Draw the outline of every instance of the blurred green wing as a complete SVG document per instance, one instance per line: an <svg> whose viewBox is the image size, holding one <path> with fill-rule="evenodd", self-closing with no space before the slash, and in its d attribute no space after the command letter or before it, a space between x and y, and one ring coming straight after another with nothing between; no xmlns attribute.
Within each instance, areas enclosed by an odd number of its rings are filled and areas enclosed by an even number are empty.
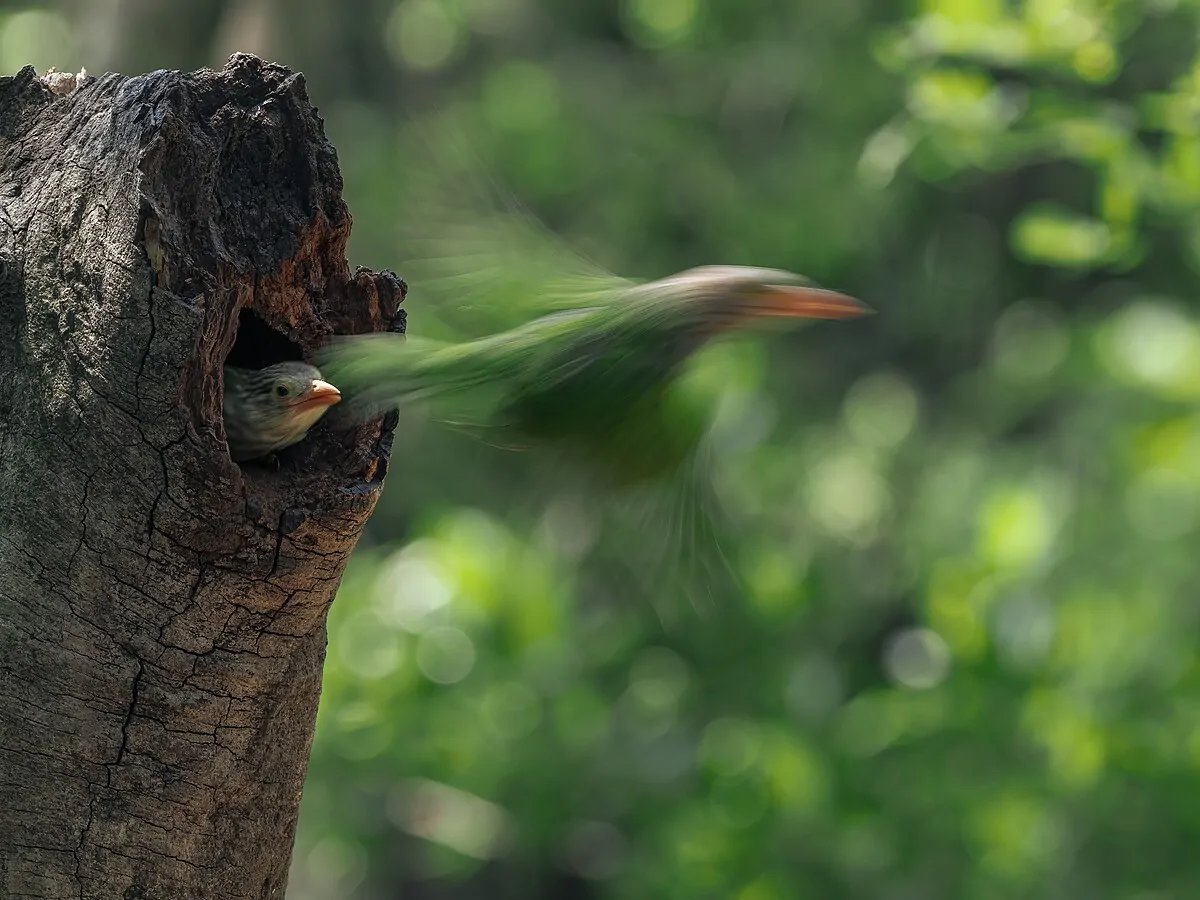
<svg viewBox="0 0 1200 900"><path fill-rule="evenodd" d="M504 330L548 313L623 302L626 292L638 282L611 273L568 246L491 179L467 140L457 136L451 125L416 128L419 134L405 145L410 175L404 214L397 227L398 248L404 260L402 270L416 300L464 334Z"/></svg>
<svg viewBox="0 0 1200 900"><path fill-rule="evenodd" d="M465 342L453 342L389 333L337 337L313 359L325 378L342 390L339 414L361 421L413 401L426 402L434 418L456 424L503 425L496 418L499 408L511 399L520 379L537 370L538 363L575 335L601 310L594 308L549 315L508 331Z"/></svg>

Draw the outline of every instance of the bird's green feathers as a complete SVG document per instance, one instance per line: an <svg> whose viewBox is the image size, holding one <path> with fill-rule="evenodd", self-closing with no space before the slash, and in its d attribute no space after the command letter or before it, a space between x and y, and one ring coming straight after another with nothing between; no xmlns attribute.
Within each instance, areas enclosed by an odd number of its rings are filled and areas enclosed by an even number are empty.
<svg viewBox="0 0 1200 900"><path fill-rule="evenodd" d="M701 435L708 412L674 385L681 366L711 338L765 316L838 317L860 314L864 309L848 298L801 287L805 280L787 271L742 267L703 267L647 283L616 276L561 241L492 182L472 149L477 145L447 116L437 125L412 127L404 153L405 214L396 229L407 258L403 270L420 310L409 338L391 334L337 338L314 360L346 396L338 417L366 418L420 400L437 419L470 429L492 443L507 446L551 445L590 462L603 462L614 473L653 473L682 461Z"/></svg>
<svg viewBox="0 0 1200 900"><path fill-rule="evenodd" d="M711 559L712 482L705 436L717 401L681 376L697 352L713 338L768 317L845 319L867 310L846 296L816 289L791 272L743 267L704 267L646 283L617 276L571 249L489 183L462 141L438 139L438 154L410 153L405 178L406 210L396 235L408 257L402 271L412 290L414 335L383 334L336 337L313 360L344 395L337 418L362 420L419 403L432 417L501 447L547 449L582 471L589 486L620 486L624 497L642 496L646 524L664 542L662 559L677 562L702 540ZM649 552L653 541L645 540L637 549Z"/></svg>
<svg viewBox="0 0 1200 900"><path fill-rule="evenodd" d="M801 285L797 276L775 270L710 266L649 283L608 290L601 305L543 317L508 331L457 344L389 334L341 338L317 355L318 364L348 397L343 414L366 418L417 399L428 401L440 418L490 432L497 443L551 445L599 465L617 478L651 477L676 467L699 441L707 412L688 405L674 386L682 364L713 337L767 315L840 317L862 312L854 300Z"/></svg>
<svg viewBox="0 0 1200 900"><path fill-rule="evenodd" d="M484 335L504 331L548 314L619 302L625 291L638 281L618 276L554 234L493 179L476 149L484 142L452 115L445 115L436 124L411 122L401 152L405 214L396 224L395 237L405 256L404 275L421 297L424 328L444 326L456 337Z"/></svg>

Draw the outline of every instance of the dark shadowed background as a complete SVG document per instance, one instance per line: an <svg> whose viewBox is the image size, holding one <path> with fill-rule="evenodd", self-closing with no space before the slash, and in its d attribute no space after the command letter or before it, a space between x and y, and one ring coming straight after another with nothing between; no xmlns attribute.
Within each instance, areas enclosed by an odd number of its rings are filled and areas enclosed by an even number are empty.
<svg viewBox="0 0 1200 900"><path fill-rule="evenodd" d="M641 539L567 493L530 503L539 473L520 457L440 432L417 412L402 418L387 489L333 607L325 687L289 893L291 900L792 898L1173 900L1200 896L1200 668L1195 651L1200 609L1200 339L1195 292L1200 256L1200 2L1180 0L68 0L0 6L0 66L124 71L220 66L231 51L247 50L302 71L338 152L354 224L350 263L405 272L406 196L423 175L407 149L412 131L453 117L498 183L603 265L648 278L706 262L788 267L867 300L879 316L720 346L704 362L721 404L715 423L723 552L745 588L739 598L694 609L652 573L623 563L621 546ZM456 328L412 283L410 332ZM513 324L494 309L485 327Z"/></svg>

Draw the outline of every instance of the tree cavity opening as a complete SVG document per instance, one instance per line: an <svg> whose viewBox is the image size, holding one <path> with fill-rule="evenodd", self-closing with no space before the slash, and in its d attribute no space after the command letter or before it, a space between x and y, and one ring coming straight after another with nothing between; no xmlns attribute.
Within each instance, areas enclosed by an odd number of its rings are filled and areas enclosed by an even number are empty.
<svg viewBox="0 0 1200 900"><path fill-rule="evenodd" d="M302 360L303 355L300 347L280 332L272 328L251 309L245 308L240 311L235 341L225 361L227 365L248 369L260 369L281 362Z"/></svg>

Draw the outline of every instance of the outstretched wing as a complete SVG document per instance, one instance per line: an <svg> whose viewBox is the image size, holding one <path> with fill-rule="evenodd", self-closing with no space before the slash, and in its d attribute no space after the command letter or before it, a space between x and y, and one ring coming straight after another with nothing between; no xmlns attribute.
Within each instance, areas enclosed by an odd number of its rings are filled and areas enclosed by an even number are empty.
<svg viewBox="0 0 1200 900"><path fill-rule="evenodd" d="M549 313L621 302L637 281L615 275L568 245L497 185L461 128L447 120L412 128L403 151L407 171L404 216L397 226L398 249L405 259L402 270L417 300L459 334L478 334L504 330Z"/></svg>

